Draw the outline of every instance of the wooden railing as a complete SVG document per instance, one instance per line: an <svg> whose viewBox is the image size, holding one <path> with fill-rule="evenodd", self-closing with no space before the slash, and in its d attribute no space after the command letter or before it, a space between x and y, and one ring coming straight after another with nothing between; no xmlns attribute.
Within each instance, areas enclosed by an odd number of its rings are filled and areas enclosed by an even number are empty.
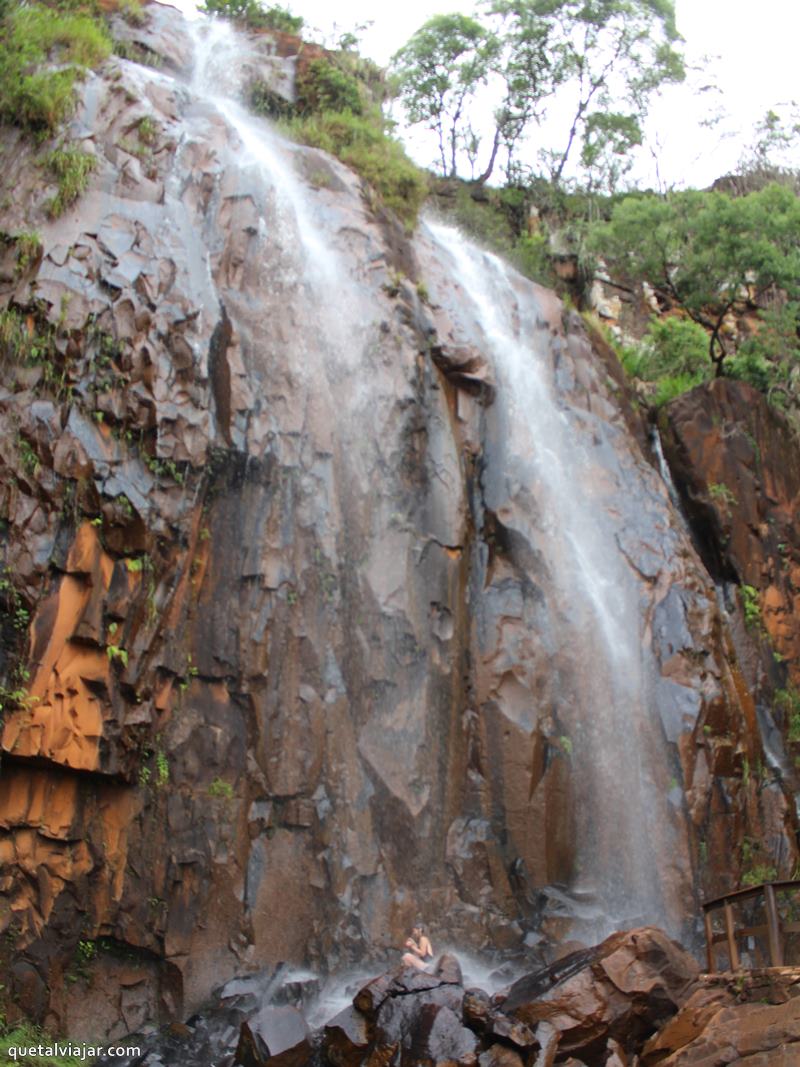
<svg viewBox="0 0 800 1067"><path fill-rule="evenodd" d="M709 972L716 971L718 946L723 945L727 953L730 970L737 971L743 967L764 966L777 967L800 964L800 939L790 935L800 935L800 880L769 882L735 891L703 903L708 967ZM754 921L759 910L765 915L765 922ZM738 943L748 938L748 946L742 952ZM722 931L715 930L715 920L721 920L723 927ZM737 917L745 920L737 923Z"/></svg>

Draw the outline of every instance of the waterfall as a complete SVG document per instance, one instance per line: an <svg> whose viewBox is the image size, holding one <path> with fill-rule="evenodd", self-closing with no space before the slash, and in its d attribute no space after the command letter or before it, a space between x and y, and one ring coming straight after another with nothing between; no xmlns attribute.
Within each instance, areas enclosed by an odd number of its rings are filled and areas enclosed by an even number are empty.
<svg viewBox="0 0 800 1067"><path fill-rule="evenodd" d="M576 861L567 891L551 890L548 896L575 919L570 932L591 938L645 919L671 927L660 879L660 858L672 854L666 748L661 742L636 580L620 546L627 518L618 500L623 487L614 477L617 461L607 425L584 407L564 399L570 384L557 363L558 343L542 325L536 290L496 257L471 246L456 230L432 222L427 228L436 255L447 257L452 283L449 292L436 292L460 327L467 341L491 357L497 378L495 445L487 454L482 480L485 504L544 561L553 595L547 609L551 634L530 633L530 642L550 639L557 648L571 650L561 661L554 719L565 729L576 799ZM532 724L551 709L537 708L531 695Z"/></svg>
<svg viewBox="0 0 800 1067"><path fill-rule="evenodd" d="M388 258L358 191L358 180L340 164L288 143L240 102L255 46L224 21L198 19L187 24L195 55L178 156L213 142L220 167L208 217L212 220L227 173L234 170L256 211L258 290L220 284L212 221L205 239L209 279L218 302L231 306L255 397L238 445L255 457L269 453L281 470L281 533L266 564L276 601L298 602L299 632L319 660L317 686L324 699L326 787L312 794L323 819L332 906L355 912L361 899L374 928L383 933L397 884L414 886L402 856L386 872L397 831L371 800L379 787L415 834L414 865L440 884L447 878L443 858L449 823L456 822L459 784L447 781L463 710L455 702L459 671L446 643L469 629L454 627L464 517L461 458L449 433L447 401L430 364L420 371L419 352L370 295L390 273ZM619 462L608 425L584 405L566 403L552 357L558 344L542 326L535 287L446 227L430 224L421 243L447 281L432 293L493 365L498 386L482 473L483 504L525 545L547 581L547 626L525 636L529 645L552 651L553 697L546 708L533 698L521 714L523 730L542 734L569 764L575 837L569 877L552 878L529 872L548 897L547 914L564 917L556 936L596 940L615 928L650 919L676 929L659 882L665 858L672 854L675 804L655 713L639 590L623 551L629 515L614 473ZM288 863L299 838L286 837L286 880L270 883L265 844L254 841L244 901L262 917L255 923L257 951L290 959L258 888L263 881L272 895L292 893ZM296 733L295 706L319 699L309 680L299 672L290 694L273 681L264 731L289 767ZM340 192L312 187L304 178L307 160L329 167L336 187L353 193L347 206ZM277 767L278 793L304 793L306 773ZM302 582L324 588L324 609L306 608ZM415 413L424 402L428 429L421 448ZM423 488L406 477L414 462L425 468ZM518 839L546 834L528 818ZM257 571L267 548L247 546ZM170 196L180 203L183 178L175 176ZM430 619L445 619L433 640ZM513 863L514 841L504 855Z"/></svg>

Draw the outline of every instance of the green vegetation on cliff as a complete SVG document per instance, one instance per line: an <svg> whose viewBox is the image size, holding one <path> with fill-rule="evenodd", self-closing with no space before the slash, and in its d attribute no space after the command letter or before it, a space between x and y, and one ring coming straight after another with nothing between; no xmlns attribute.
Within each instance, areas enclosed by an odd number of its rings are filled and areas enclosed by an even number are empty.
<svg viewBox="0 0 800 1067"><path fill-rule="evenodd" d="M593 228L591 242L618 275L647 280L657 293L708 332L708 357L719 375L735 346L725 337L726 318L749 305L756 306L771 292L800 292L800 200L791 189L776 184L737 198L718 192L689 191L665 197L651 195L628 197L614 207L610 220ZM781 359L781 350L763 353L766 358Z"/></svg>
<svg viewBox="0 0 800 1067"><path fill-rule="evenodd" d="M21 1056L17 1052L12 1059L11 1050L15 1049L37 1047L41 1045L45 1047L53 1047L54 1039L39 1027L25 1020L19 1021L13 1024L6 1023L5 1018L0 1014L0 1064L16 1064L20 1067L77 1067L90 1061L68 1056L64 1057L43 1055Z"/></svg>
<svg viewBox="0 0 800 1067"><path fill-rule="evenodd" d="M330 152L358 173L378 195L379 200L397 215L412 230L420 208L427 194L427 182L424 174L407 156L401 144L388 133L381 119L355 114L349 110L314 112L289 119L284 127L289 134L300 142Z"/></svg>
<svg viewBox="0 0 800 1067"><path fill-rule="evenodd" d="M304 18L293 15L290 10L279 5L265 6L257 0L205 0L202 10L209 14L238 21L253 29L269 29L296 35L300 34L304 24Z"/></svg>
<svg viewBox="0 0 800 1067"><path fill-rule="evenodd" d="M250 103L258 111L281 122L283 130L295 140L331 153L358 173L377 195L377 201L395 213L409 229L413 229L419 210L427 195L428 184L426 174L410 160L400 142L392 136L391 125L381 111L385 87L380 70L351 51L344 50L319 57L302 66L298 75L297 102L293 108L259 86L254 87Z"/></svg>
<svg viewBox="0 0 800 1067"><path fill-rule="evenodd" d="M103 22L82 10L57 10L41 5L11 4L3 12L0 29L5 40L0 55L0 119L44 135L54 132L73 111L75 104L75 82L90 68L97 66L111 53L111 41Z"/></svg>

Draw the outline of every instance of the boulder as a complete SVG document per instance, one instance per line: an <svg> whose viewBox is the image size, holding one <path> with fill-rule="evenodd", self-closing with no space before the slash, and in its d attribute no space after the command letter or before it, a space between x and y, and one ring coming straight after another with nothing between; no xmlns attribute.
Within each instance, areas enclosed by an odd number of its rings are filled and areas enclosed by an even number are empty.
<svg viewBox="0 0 800 1067"><path fill-rule="evenodd" d="M465 1024L476 1032L481 1033L486 1030L492 1010L491 999L485 991L479 988L470 988L465 991L463 1003L463 1016Z"/></svg>
<svg viewBox="0 0 800 1067"><path fill-rule="evenodd" d="M609 1040L614 1039L624 1051L637 1052L645 1039L677 1012L686 998L688 986L697 977L699 967L693 958L659 929L648 927L613 935L590 953L580 955L584 965L567 977L545 990L540 975L525 976L513 985L503 1005L503 1013L532 1027L546 1020L558 1033L558 1053L574 1053L590 1062L604 1063Z"/></svg>
<svg viewBox="0 0 800 1067"><path fill-rule="evenodd" d="M268 1006L242 1024L239 1041L235 1056L235 1062L243 1067L305 1067L311 1054L310 1033L304 1018L298 1010L289 1006L272 1007Z"/></svg>
<svg viewBox="0 0 800 1067"><path fill-rule="evenodd" d="M774 1005L754 1004L729 1005L718 1010L697 1037L664 1058L643 1060L648 1064L657 1064L661 1067L733 1067L740 1064L744 1067L796 1067L800 1062L800 1000L795 998L783 1004Z"/></svg>
<svg viewBox="0 0 800 1067"><path fill-rule="evenodd" d="M724 989L702 987L694 991L677 1014L663 1027L646 1042L641 1052L641 1062L644 1067L654 1067L674 1052L693 1042L704 1030L710 1021L723 1007L733 1003L733 995Z"/></svg>
<svg viewBox="0 0 800 1067"><path fill-rule="evenodd" d="M354 1006L345 1009L325 1025L323 1033L323 1050L328 1061L336 1067L358 1067L370 1045L371 1028L365 1015Z"/></svg>
<svg viewBox="0 0 800 1067"><path fill-rule="evenodd" d="M475 1067L478 1062L478 1039L472 1031L463 1026L458 1015L450 1007L427 1003L420 1010L415 1026L403 1043L401 1062L408 1067L418 1064L440 1065L444 1067Z"/></svg>
<svg viewBox="0 0 800 1067"><path fill-rule="evenodd" d="M519 1053L511 1049L501 1045L494 1045L480 1055L478 1059L479 1067L523 1067L523 1061Z"/></svg>

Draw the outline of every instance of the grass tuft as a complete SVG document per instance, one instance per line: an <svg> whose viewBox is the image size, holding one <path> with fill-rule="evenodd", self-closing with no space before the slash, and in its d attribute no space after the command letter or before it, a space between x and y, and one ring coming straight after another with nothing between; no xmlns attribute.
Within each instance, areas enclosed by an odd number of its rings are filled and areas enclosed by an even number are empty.
<svg viewBox="0 0 800 1067"><path fill-rule="evenodd" d="M0 34L4 39L0 57L0 119L43 135L55 132L75 109L75 82L88 68L98 66L111 52L111 42L103 23L86 14L55 10L45 6L16 4L9 7L0 21ZM57 70L40 70L47 61L59 65Z"/></svg>
<svg viewBox="0 0 800 1067"><path fill-rule="evenodd" d="M69 147L54 150L45 157L45 163L58 181L58 191L48 204L48 213L51 218L57 218L80 197L87 187L90 175L96 168L97 162L95 157L77 148Z"/></svg>
<svg viewBox="0 0 800 1067"><path fill-rule="evenodd" d="M427 176L407 157L401 144L387 134L380 123L371 118L349 112L324 111L296 117L282 124L283 129L297 141L329 152L353 169L375 190L383 204L397 215L409 230L413 229L421 206L426 197L428 189Z"/></svg>

